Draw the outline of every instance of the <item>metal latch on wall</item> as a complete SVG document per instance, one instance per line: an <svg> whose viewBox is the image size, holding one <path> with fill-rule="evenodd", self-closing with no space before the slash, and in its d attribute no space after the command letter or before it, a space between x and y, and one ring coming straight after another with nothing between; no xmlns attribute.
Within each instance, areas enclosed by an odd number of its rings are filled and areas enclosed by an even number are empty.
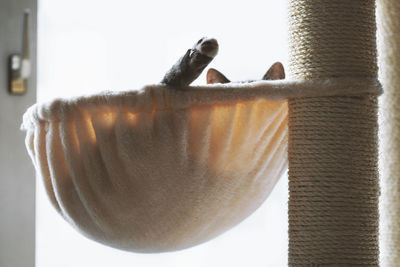
<svg viewBox="0 0 400 267"><path fill-rule="evenodd" d="M28 9L24 11L23 34L23 43L22 54L10 54L8 61L9 85L9 94L20 95L25 93L27 88L27 79L30 75L31 69L30 59L30 55L29 24L29 18L30 10Z"/></svg>

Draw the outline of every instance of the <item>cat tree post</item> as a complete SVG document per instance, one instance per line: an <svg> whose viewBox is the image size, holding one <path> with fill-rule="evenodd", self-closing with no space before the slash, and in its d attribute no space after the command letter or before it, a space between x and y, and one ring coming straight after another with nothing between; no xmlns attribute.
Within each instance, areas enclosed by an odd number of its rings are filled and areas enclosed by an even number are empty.
<svg viewBox="0 0 400 267"><path fill-rule="evenodd" d="M377 96L364 95L360 96L298 98L289 100L289 266L349 266L358 265L378 266L378 197L379 193L377 159ZM289 0L290 33L290 78L301 79L323 79L347 77L377 78L375 23L375 1L371 0Z"/></svg>
<svg viewBox="0 0 400 267"><path fill-rule="evenodd" d="M385 89L385 93L381 98L381 115L380 119L381 135L380 143L381 147L381 179L382 191L380 204L381 208L380 244L381 248L381 265L385 267L398 266L400 259L400 150L400 110L399 106L400 102L400 39L398 33L400 30L400 22L399 18L400 10L400 2L396 0L380 0L378 3L378 32L380 37L379 53L380 51L380 77Z"/></svg>

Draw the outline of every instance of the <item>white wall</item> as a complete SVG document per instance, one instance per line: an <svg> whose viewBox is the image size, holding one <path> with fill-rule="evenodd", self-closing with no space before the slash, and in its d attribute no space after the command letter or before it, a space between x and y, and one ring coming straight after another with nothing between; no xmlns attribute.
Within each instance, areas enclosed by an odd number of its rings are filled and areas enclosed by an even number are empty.
<svg viewBox="0 0 400 267"><path fill-rule="evenodd" d="M163 0L132 1L116 0L110 1L88 0L41 0L39 14L39 61L38 94L40 101L60 96L69 96L109 89L117 90L136 89L145 84L158 82L173 63L202 36L217 37L221 50L210 66L220 70L233 80L240 80L261 78L271 64L278 60L287 65L286 18L286 1L259 0L237 1L191 1ZM37 231L37 267L108 266L192 266L287 266L287 178L283 177L270 197L260 209L238 226L214 240L193 248L174 253L147 255L124 252L103 246L87 239L79 234L56 214L46 198L42 184L38 182ZM205 84L204 74L194 83Z"/></svg>

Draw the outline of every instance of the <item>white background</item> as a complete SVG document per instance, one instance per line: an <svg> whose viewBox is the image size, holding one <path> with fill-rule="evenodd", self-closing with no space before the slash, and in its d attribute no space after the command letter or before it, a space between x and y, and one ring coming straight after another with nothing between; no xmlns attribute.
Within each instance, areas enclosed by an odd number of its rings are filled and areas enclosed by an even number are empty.
<svg viewBox="0 0 400 267"><path fill-rule="evenodd" d="M216 1L212 0L196 1L158 0L136 1L110 0L106 1L92 0L39 0L38 51L38 95L39 101L106 90L118 90L137 89L146 84L159 82L171 65L202 36L216 37L220 45L220 52L209 66L218 69L233 80L260 79L274 61L281 61L287 66L287 46L286 1L259 0L237 1ZM138 254L116 250L91 241L79 234L57 214L48 201L41 180L37 184L37 267L121 266L132 266L148 267L219 266L252 266L287 266L287 177L283 176L268 199L254 214L233 229L206 243L183 251L159 254ZM194 84L205 84L204 72Z"/></svg>

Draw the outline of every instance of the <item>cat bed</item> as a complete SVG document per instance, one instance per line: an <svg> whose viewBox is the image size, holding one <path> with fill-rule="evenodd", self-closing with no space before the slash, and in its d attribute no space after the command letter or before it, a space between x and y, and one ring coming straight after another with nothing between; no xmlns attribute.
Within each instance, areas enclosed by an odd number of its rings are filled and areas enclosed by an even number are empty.
<svg viewBox="0 0 400 267"><path fill-rule="evenodd" d="M138 91L108 92L68 99L56 99L49 102L35 104L24 113L22 128L27 131L26 146L38 173L43 180L50 201L62 217L87 237L107 245L124 250L142 252L162 252L184 249L209 240L236 225L257 209L269 195L280 176L287 170L288 113L287 98L371 93L376 94L382 92L377 81L361 79L333 79L317 81L267 81L172 88L162 85L147 86Z"/></svg>

